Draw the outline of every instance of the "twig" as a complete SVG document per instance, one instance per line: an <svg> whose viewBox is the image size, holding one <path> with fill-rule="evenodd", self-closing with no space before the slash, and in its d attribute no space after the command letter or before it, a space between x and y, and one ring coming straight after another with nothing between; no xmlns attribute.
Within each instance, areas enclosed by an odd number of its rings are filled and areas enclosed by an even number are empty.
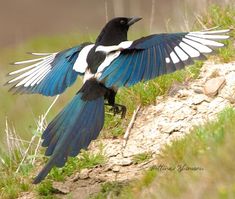
<svg viewBox="0 0 235 199"><path fill-rule="evenodd" d="M187 10L188 10L187 7L187 5L185 1L184 4L184 24L185 28L189 33L190 31L189 22Z"/></svg>
<svg viewBox="0 0 235 199"><path fill-rule="evenodd" d="M107 24L108 21L108 1L106 0L104 0L105 10L105 18Z"/></svg>
<svg viewBox="0 0 235 199"><path fill-rule="evenodd" d="M135 110L133 114L130 122L125 133L123 138L124 138L123 148L125 148L127 143L127 141L129 137L130 130L131 130L133 126L138 112L141 106L142 105L139 105L136 110Z"/></svg>
<svg viewBox="0 0 235 199"><path fill-rule="evenodd" d="M39 120L39 125L37 129L37 131L40 131L40 133L43 129L43 124L46 117L51 109L58 99L59 95L58 94L46 112L42 117L40 121ZM32 136L34 137L32 137L27 149L26 150L22 159L16 171L16 173L18 173L20 168L21 168L22 165L25 160L32 145L37 136L36 134L34 135ZM40 138L38 142L37 146L34 153L34 157L32 161L32 165L35 161L36 155L40 144L41 138Z"/></svg>
<svg viewBox="0 0 235 199"><path fill-rule="evenodd" d="M23 140L19 138L21 137L17 136L16 131L13 125L12 126L12 137L9 138L12 140L14 140L15 145L19 151L22 157L23 157L23 149L24 143L23 145Z"/></svg>
<svg viewBox="0 0 235 199"><path fill-rule="evenodd" d="M208 28L207 28L202 31L208 31L215 30L221 27L222 26L214 26L216 27Z"/></svg>
<svg viewBox="0 0 235 199"><path fill-rule="evenodd" d="M45 119L49 112L56 102L58 100L59 96L58 94L48 109L44 115L44 118L42 119Z"/></svg>
<svg viewBox="0 0 235 199"><path fill-rule="evenodd" d="M171 18L167 19L165 23L166 25L165 24L166 28L166 31L169 32L170 32L171 29L170 28L171 19L169 19Z"/></svg>
<svg viewBox="0 0 235 199"><path fill-rule="evenodd" d="M41 132L44 130L43 125L46 118L46 117L50 111L51 109L54 105L58 99L59 97L59 96L58 94L46 112L42 117L41 120L41 122L38 128L38 131ZM37 153L39 149L41 141L41 137L40 137L37 144L34 154L32 161L32 166L35 162Z"/></svg>
<svg viewBox="0 0 235 199"><path fill-rule="evenodd" d="M11 155L12 150L11 146L11 142L9 138L10 138L9 132L9 128L7 120L7 117L6 119L6 124L5 122L6 128L5 126L6 137L7 143L7 147L9 151L10 163L12 158Z"/></svg>
<svg viewBox="0 0 235 199"><path fill-rule="evenodd" d="M5 129L6 135L7 145L9 152L10 155L12 151L12 149L11 142L9 138L12 137L10 135L8 122L6 117L6 121L5 125L6 125Z"/></svg>
<svg viewBox="0 0 235 199"><path fill-rule="evenodd" d="M29 149L31 148L32 144L33 143L35 138L36 138L36 135L35 135L32 137L27 149L26 150L22 159L16 171L16 173L18 173L20 168L25 160L28 154Z"/></svg>
<svg viewBox="0 0 235 199"><path fill-rule="evenodd" d="M204 24L200 18L200 16L196 14L195 15L195 16L200 25L204 28L202 29L208 29L205 24Z"/></svg>
<svg viewBox="0 0 235 199"><path fill-rule="evenodd" d="M155 9L155 0L152 0L152 6L151 11L150 24L150 28L149 26L150 34L152 32L152 28L154 23Z"/></svg>
<svg viewBox="0 0 235 199"><path fill-rule="evenodd" d="M9 139L17 141L22 143L26 142L24 143L30 143L30 141L20 139L20 138L13 137L9 137Z"/></svg>
<svg viewBox="0 0 235 199"><path fill-rule="evenodd" d="M34 165L36 158L37 153L39 149L41 141L41 136L38 140L37 145L35 149L32 161L32 165ZM44 120L43 114L39 119L38 127L37 131L40 132L44 131L43 130L43 126Z"/></svg>

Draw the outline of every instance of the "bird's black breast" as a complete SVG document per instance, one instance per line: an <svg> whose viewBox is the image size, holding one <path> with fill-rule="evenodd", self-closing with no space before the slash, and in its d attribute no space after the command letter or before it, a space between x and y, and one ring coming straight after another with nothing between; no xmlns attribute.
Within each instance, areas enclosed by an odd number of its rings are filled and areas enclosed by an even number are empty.
<svg viewBox="0 0 235 199"><path fill-rule="evenodd" d="M95 52L96 46L94 46L90 51L88 54L87 59L88 67L93 74L96 73L98 68L104 60L105 60L106 56L103 52L97 51L99 52Z"/></svg>

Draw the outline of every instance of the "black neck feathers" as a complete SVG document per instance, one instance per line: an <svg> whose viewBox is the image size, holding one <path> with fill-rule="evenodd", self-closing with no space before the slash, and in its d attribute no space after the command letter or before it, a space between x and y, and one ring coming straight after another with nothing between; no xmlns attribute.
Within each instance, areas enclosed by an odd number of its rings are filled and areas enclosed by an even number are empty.
<svg viewBox="0 0 235 199"><path fill-rule="evenodd" d="M128 22L129 18L121 17L117 17L119 18L115 18L108 22L102 30L100 34L97 38L96 43L97 46L100 45L108 46L113 45L117 45L121 43L122 42L127 40L127 34L129 27Z"/></svg>

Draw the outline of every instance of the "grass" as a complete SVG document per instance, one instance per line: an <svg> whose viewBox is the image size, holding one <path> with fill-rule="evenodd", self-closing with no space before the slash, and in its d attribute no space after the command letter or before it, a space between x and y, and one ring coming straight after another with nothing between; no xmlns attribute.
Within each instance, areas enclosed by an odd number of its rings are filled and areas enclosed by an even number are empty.
<svg viewBox="0 0 235 199"><path fill-rule="evenodd" d="M235 198L235 172L233 168L235 167L233 148L235 141L235 136L234 132L235 126L235 111L231 108L227 108L220 114L217 120L195 128L190 135L188 135L184 140L176 141L171 145L166 148L162 155L163 159L159 160L159 164L171 165L176 167L183 164L187 165L189 167L198 167L203 170L190 171L184 170L180 172L176 170L168 172L162 172L158 171L158 175L155 180L149 188L151 193L149 195L145 190L139 195L149 198L151 194L156 198L209 198ZM230 197L221 197L222 195L228 196Z"/></svg>
<svg viewBox="0 0 235 199"><path fill-rule="evenodd" d="M52 184L52 182L48 180L47 180L45 182L36 188L38 194L38 198L47 199L54 199L57 197L52 195L57 192L56 191L53 187Z"/></svg>
<svg viewBox="0 0 235 199"><path fill-rule="evenodd" d="M103 184L102 183L101 190L98 194L97 194L90 197L89 199L99 199L110 198L114 196L119 196L121 193L121 189L122 191L127 184L122 182L107 182Z"/></svg>
<svg viewBox="0 0 235 199"><path fill-rule="evenodd" d="M150 198L154 199L161 198L178 198L182 199L187 198L216 199L231 198L235 198L235 157L234 153L235 137L234 128L235 130L235 110L232 108L227 108L219 114L218 119L201 126L195 127L193 131L182 140L175 141L170 145L165 148L156 166L144 173L142 178L129 183L128 185L122 186L109 185L110 189L104 189L94 198L99 199L104 199L107 195L112 196L108 198L131 198Z"/></svg>
<svg viewBox="0 0 235 199"><path fill-rule="evenodd" d="M102 148L100 148L100 152L96 154L92 154L91 152L82 150L78 157L74 158L70 158L66 164L63 168L53 168L46 180L41 183L35 189L32 183L32 179L38 172L38 168L35 168L30 162L32 152L29 152L28 157L26 157L30 160L26 160L24 164L22 164L20 168L18 173L16 173L17 168L22 158L22 154L20 154L19 150L14 150L6 154L2 152L1 161L0 173L1 177L0 184L0 198L9 199L14 199L18 197L21 192L25 192L35 190L35 195L38 195L39 198L46 198L44 199L54 198L51 193L56 193L56 191L52 186L52 181L63 181L67 177L71 175L76 171L80 171L82 169L95 167L95 166L104 164L106 160L102 153ZM38 157L44 158L39 153ZM22 152L26 150L26 148L22 148Z"/></svg>
<svg viewBox="0 0 235 199"><path fill-rule="evenodd" d="M0 198L13 199L17 198L17 197L20 192L25 192L29 190L30 189L30 185L28 181L23 179L25 178L25 176L21 174L13 174L11 173L5 174L1 172L0 190ZM17 181L18 183L15 182Z"/></svg>
<svg viewBox="0 0 235 199"><path fill-rule="evenodd" d="M95 199L118 198L122 198L125 194L125 198L131 198L135 198L134 196L132 197L131 192L135 189L139 190L149 186L154 180L157 174L156 170L154 169L150 169L145 172L144 173L143 177L138 181L128 182L115 182L117 181L111 182L107 182L103 184L102 183L101 191L97 194L90 197L89 199ZM133 184L135 187L132 187Z"/></svg>
<svg viewBox="0 0 235 199"><path fill-rule="evenodd" d="M231 161L235 159L231 150L233 144L234 136L231 131L234 129L234 111L231 109L226 109L220 116L218 121L195 129L186 139L174 143L164 151L163 158L160 163L167 166L174 167L182 163L191 166L196 165L207 169L202 176L195 172L163 172L157 167L147 171L139 181L131 182L129 186L117 183L109 183L104 185L98 199L107 197L111 193L111 197L130 198L155 198L186 197L191 196L190 193L198 189L203 193L202 185L214 191L199 198L207 197L210 198L233 198L235 187L233 176L235 176L233 169L235 166ZM15 173L22 156L17 149L9 152L1 147L1 162L0 172L1 176L0 185L0 198L4 198L8 199L15 198L22 192L35 190L39 198L55 198L52 194L56 191L52 188L52 180L62 181L73 173L83 168L91 168L96 165L102 164L106 161L102 153L94 155L88 152L82 152L79 158L70 158L65 167L53 169L48 178L36 188L31 185L32 175L37 170L27 163L22 166L19 173ZM195 65L188 67L184 70L178 71L172 74L162 76L145 84L140 83L130 88L125 88L121 89L117 96L117 102L126 105L128 110L126 119L122 120L117 116L106 114L105 126L103 131L101 137L110 137L115 138L122 136L136 107L140 104L144 106L155 103L156 96L167 94L172 84L176 81L183 82L197 77L203 62L196 62ZM36 128L34 124L36 119L35 115L40 115L49 105L53 99L44 97L13 96L7 92L5 88L0 88L0 92L4 97L4 101L0 102L1 113L0 118L4 118L6 114L14 121L17 122L16 132L23 136L23 139L31 137ZM46 49L53 52L59 49L68 48L81 41L90 40L85 36L78 39L77 34L72 34L55 37L44 37L38 38L21 45L13 53L12 49L0 52L1 65L5 65L12 61L12 57L19 60L30 58L29 55L22 56L23 52L32 51L42 51ZM212 6L207 15L202 17L202 21L205 26L210 27L219 25L222 28L234 28L234 8L228 7L224 9L217 6ZM219 50L219 61L226 62L233 60L235 54L233 44L235 34L233 30L230 34L233 38L226 43L227 47ZM58 102L48 116L49 121L66 102L70 100L77 91L80 83L78 79L77 85L67 91L66 94L61 96ZM150 158L150 154L149 153L139 154L134 157L136 164L142 163ZM3 67L0 77L1 85L8 79L1 75L10 72ZM0 128L4 129L4 120L0 120ZM216 167L222 163L219 172ZM25 113L21 113L23 109ZM230 175L227 171L231 171Z"/></svg>
<svg viewBox="0 0 235 199"><path fill-rule="evenodd" d="M15 139L19 137L15 137L12 129L8 127L5 132L9 135L7 141L7 147L8 151L7 152L3 151L0 150L1 157L0 162L0 173L1 177L0 182L0 198L12 199L17 198L18 194L22 192L24 192L30 190L31 185L30 184L30 180L28 177L30 173L32 170L32 166L27 160L21 167L18 173L16 173L17 168L23 156L23 154L26 148L26 145L17 139ZM11 140L10 138L15 138Z"/></svg>
<svg viewBox="0 0 235 199"><path fill-rule="evenodd" d="M152 158L152 153L148 152L143 152L145 153L142 153L134 155L132 159L134 164L139 164L147 161Z"/></svg>
<svg viewBox="0 0 235 199"><path fill-rule="evenodd" d="M63 168L53 168L48 177L48 179L54 180L57 181L63 181L65 178L66 177L70 176L75 172L85 168L90 168L95 167L95 166L104 164L106 160L104 156L101 152L96 154L92 154L91 152L83 150L79 155L78 158L69 158L68 162L66 164Z"/></svg>
<svg viewBox="0 0 235 199"><path fill-rule="evenodd" d="M39 197L51 197L52 194L57 192L56 191L52 186L52 182L55 181L63 181L68 177L70 176L77 171L77 172L85 168L92 168L98 165L102 165L104 164L106 160L102 153L100 152L96 154L92 154L91 152L82 150L82 151L77 158L69 158L69 159L66 164L63 168L53 168L47 178L47 179L40 183L37 187L37 193Z"/></svg>
<svg viewBox="0 0 235 199"><path fill-rule="evenodd" d="M215 27L219 26L220 29L224 28L224 30L228 28L232 30L230 33L231 39L224 42L227 47L219 49L219 54L218 58L223 62L229 62L235 59L235 54L234 41L235 35L235 9L233 5L227 7L223 9L221 9L221 7L217 5L212 5L209 9L208 13L204 16L202 18L202 23L207 27Z"/></svg>

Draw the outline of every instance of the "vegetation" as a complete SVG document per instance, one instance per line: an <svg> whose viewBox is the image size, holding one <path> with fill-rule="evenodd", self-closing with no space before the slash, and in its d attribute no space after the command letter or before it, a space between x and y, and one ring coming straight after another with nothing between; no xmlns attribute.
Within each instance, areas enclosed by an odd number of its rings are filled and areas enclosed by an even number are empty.
<svg viewBox="0 0 235 199"><path fill-rule="evenodd" d="M110 197L118 196L122 193L121 192L127 184L128 183L118 182L107 182L103 184L102 183L101 191L96 195L90 197L90 199L102 199Z"/></svg>
<svg viewBox="0 0 235 199"><path fill-rule="evenodd" d="M55 181L64 181L66 177L70 176L75 172L85 168L90 168L94 167L98 165L101 165L105 163L105 158L102 154L101 152L97 154L92 154L89 152L84 150L79 154L78 158L69 158L69 159L66 164L63 168L53 168L46 180L39 184L37 188L38 195L41 197L51 197L52 193L56 193L56 191L52 186L52 182Z"/></svg>
<svg viewBox="0 0 235 199"><path fill-rule="evenodd" d="M138 164L148 161L150 158L151 160L152 154L153 153L147 152L143 152L145 153L136 154L135 157L134 155L132 159L134 164Z"/></svg>
<svg viewBox="0 0 235 199"><path fill-rule="evenodd" d="M234 132L235 126L235 110L232 108L228 108L219 114L219 115L217 120L206 124L202 126L195 127L191 133L182 140L174 141L171 145L166 147L157 165L151 169L145 172L142 178L138 180L129 183L128 186L116 186L116 184L108 184L109 189L104 189L94 198L99 199L105 199L108 194L112 198L175 198L201 198L212 199L235 198L235 169L234 171L235 163L234 161L235 157L233 150L235 143L235 136Z"/></svg>
<svg viewBox="0 0 235 199"><path fill-rule="evenodd" d="M37 187L37 191L39 196L39 198L49 199L53 199L57 197L53 196L54 193L56 193L56 191L53 187L52 185L52 181L46 180L44 182Z"/></svg>
<svg viewBox="0 0 235 199"><path fill-rule="evenodd" d="M198 198L231 198L235 197L234 171L235 166L233 160L235 159L233 151L234 141L234 135L232 129L235 129L235 113L232 108L228 108L221 113L217 121L208 123L204 126L196 127L191 134L184 139L173 143L173 145L166 148L158 165L145 173L142 179L128 183L105 183L101 191L98 195L93 197L99 199L108 197L115 198L189 198L192 194L196 194L195 190L199 190L202 195ZM55 191L52 186L52 180L62 181L76 171L85 168L90 168L105 163L105 158L101 152L95 155L88 152L84 151L76 158L71 158L63 169L55 168L44 182L35 188L31 183L33 174L37 172L40 161L31 165L32 160L35 156L34 152L38 139L33 144L32 150L28 151L26 159L17 172L16 171L27 149L29 143L23 140L15 141L20 137L16 137L11 133L15 139L10 148L4 149L0 146L0 172L1 176L0 183L0 198L9 199L17 198L21 192L29 191L33 191L37 193L39 198L54 198L53 194ZM114 116L109 113L106 114L106 118L105 127L102 133L101 137L111 137L115 138L121 136L124 132L133 112L139 104L145 106L155 102L156 96L167 94L171 86L175 81L183 82L197 77L203 62L196 62L195 65L188 67L184 70L178 71L172 74L162 76L145 84L140 83L128 89L124 88L118 93L117 98L118 103L126 105L128 110L126 120L121 120L118 116ZM1 111L0 118L4 118L7 109L11 111L8 113L9 117L18 121L16 128L16 132L24 132L24 140L36 134L40 135L33 124L38 119L34 116L43 114L41 110L46 110L53 99L47 99L42 97L38 98L34 96L27 98L23 96L17 97L7 93L6 89L0 88L0 92L5 98L4 102L0 102ZM40 49L48 49L48 51L52 51L68 47L69 40L69 45L75 43L90 39L83 37L77 38L77 34L71 34L70 37L65 36L37 38L25 44L20 45L15 51L9 50L0 53L1 64L4 65L12 61L12 57L21 59L28 58L28 55L22 56L26 49L31 49L36 52ZM230 7L223 9L217 6L212 6L207 15L201 18L201 22L207 27L211 27L220 25L220 28L234 28L234 18L235 12L234 8ZM58 102L48 115L49 121L63 105L72 98L74 94L78 89L80 80L78 80L77 85L69 89L66 95L62 95ZM228 47L219 50L219 61L228 62L234 59L235 51L233 46L234 38L225 43ZM184 166L196 166L204 169L201 171L185 171L179 172L176 168L172 171L162 171L162 166L177 168L179 165ZM136 164L146 161L151 158L151 154L146 153L136 155L133 159ZM8 71L3 69L2 74L0 74L1 85L7 80L1 76ZM25 114L23 118L18 116L22 109L31 114ZM4 130L4 120L0 120L0 128ZM40 104L40 106L34 108L32 113L31 107L35 104ZM42 159L42 155L37 153L36 156ZM14 108L10 110L11 104L15 104ZM234 30L230 36L235 36ZM205 194L206 189L211 191ZM30 122L33 126L27 126ZM216 167L220 165L219 169Z"/></svg>
<svg viewBox="0 0 235 199"><path fill-rule="evenodd" d="M230 40L225 41L226 48L223 48L219 49L219 57L220 61L224 62L228 62L234 60L235 56L234 40L235 34L234 28L235 20L234 15L235 17L235 10L233 6L222 9L221 8L221 7L217 5L214 5L209 8L209 12L204 16L202 18L202 23L203 23L205 27L214 27L225 28L229 28L232 30L230 34L231 38Z"/></svg>
<svg viewBox="0 0 235 199"><path fill-rule="evenodd" d="M53 168L51 172L50 173L48 178L54 180L59 181L63 181L65 177L72 175L75 171L78 171L85 168L91 168L95 166L104 164L105 162L105 158L102 154L101 152L97 154L92 154L88 151L85 151L83 150L78 157L79 158L69 158L68 162L66 163L65 167L61 168Z"/></svg>

